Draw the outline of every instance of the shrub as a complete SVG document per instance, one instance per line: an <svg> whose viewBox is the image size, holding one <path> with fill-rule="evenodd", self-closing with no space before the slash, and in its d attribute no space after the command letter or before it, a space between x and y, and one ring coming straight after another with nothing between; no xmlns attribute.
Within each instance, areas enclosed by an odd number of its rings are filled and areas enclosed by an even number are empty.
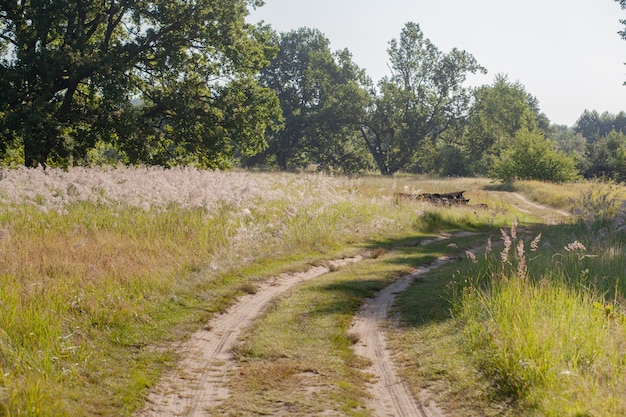
<svg viewBox="0 0 626 417"><path fill-rule="evenodd" d="M513 144L501 156L495 163L490 173L491 177L506 183L511 183L515 180L536 180L558 182L568 182L576 180L579 176L574 159L558 151L554 142L546 138L539 132L524 129L516 134Z"/></svg>

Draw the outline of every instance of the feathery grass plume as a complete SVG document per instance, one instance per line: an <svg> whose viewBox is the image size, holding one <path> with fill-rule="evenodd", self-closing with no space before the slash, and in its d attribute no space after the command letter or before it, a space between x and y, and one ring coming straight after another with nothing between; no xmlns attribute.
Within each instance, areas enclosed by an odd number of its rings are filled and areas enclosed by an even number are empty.
<svg viewBox="0 0 626 417"><path fill-rule="evenodd" d="M517 270L519 278L520 277L525 277L527 274L527 269L525 253L524 246L524 242L523 240L519 240L519 241L516 248L516 252L518 260Z"/></svg>
<svg viewBox="0 0 626 417"><path fill-rule="evenodd" d="M586 251L586 247L581 243L578 240L574 240L576 241L570 243L566 246L564 248L566 251L571 252L582 251Z"/></svg>
<svg viewBox="0 0 626 417"><path fill-rule="evenodd" d="M511 249L512 243L511 239L504 229L500 229L501 231L501 238L504 242L504 247L500 254L502 262L505 263L509 263L509 262L508 258L510 249Z"/></svg>
<svg viewBox="0 0 626 417"><path fill-rule="evenodd" d="M491 253L492 251L492 244L491 237L489 237L487 243L485 250L486 253Z"/></svg>
<svg viewBox="0 0 626 417"><path fill-rule="evenodd" d="M478 262L476 257L474 253L468 250L466 250L465 253L468 258L474 263L476 263Z"/></svg>
<svg viewBox="0 0 626 417"><path fill-rule="evenodd" d="M531 251L534 252L537 250L538 250L538 246L541 239L542 234L540 233L530 242Z"/></svg>

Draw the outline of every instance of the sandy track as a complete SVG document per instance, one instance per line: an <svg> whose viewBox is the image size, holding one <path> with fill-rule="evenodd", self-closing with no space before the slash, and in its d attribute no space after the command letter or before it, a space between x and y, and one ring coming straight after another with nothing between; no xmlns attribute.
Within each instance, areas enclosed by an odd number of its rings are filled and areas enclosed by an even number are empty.
<svg viewBox="0 0 626 417"><path fill-rule="evenodd" d="M320 276L336 268L362 260L361 255L355 257L329 261L325 265L313 267L303 273L285 274L258 288L256 292L242 297L224 313L213 318L207 326L193 334L177 351L182 358L174 371L165 376L159 384L149 391L144 409L137 413L137 417L201 416L206 415L206 409L216 406L229 395L226 382L235 366L232 350L242 330L251 325L253 321L261 315L273 298L301 283Z"/></svg>
<svg viewBox="0 0 626 417"><path fill-rule="evenodd" d="M558 223L554 218L555 213L556 214L563 217L569 217L570 213L555 208L547 207L529 200L526 197L519 193L513 192L511 194L521 201L527 206L529 206L536 211L538 210L545 217L548 224L553 224ZM533 213L533 211L517 207L521 211L525 213Z"/></svg>
<svg viewBox="0 0 626 417"><path fill-rule="evenodd" d="M354 347L355 353L370 360L369 372L374 375L374 381L369 388L370 394L368 405L374 412L375 416L414 417L443 417L444 415L434 402L428 401L428 395L424 392L419 400L414 399L411 393L396 373L390 352L387 348L385 333L380 327L387 322L389 309L395 301L396 294L406 290L415 278L439 267L451 259L447 257L442 257L426 267L422 267L400 279L379 292L376 297L367 301L353 320L350 332L358 341Z"/></svg>

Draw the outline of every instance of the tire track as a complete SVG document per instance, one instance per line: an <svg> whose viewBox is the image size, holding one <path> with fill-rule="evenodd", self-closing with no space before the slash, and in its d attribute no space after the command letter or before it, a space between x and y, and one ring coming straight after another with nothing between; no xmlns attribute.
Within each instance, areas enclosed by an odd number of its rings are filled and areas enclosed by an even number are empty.
<svg viewBox="0 0 626 417"><path fill-rule="evenodd" d="M367 403L376 416L411 417L444 417L443 412L432 402L428 400L425 392L422 399L416 401L410 391L396 373L390 351L387 347L385 333L380 328L388 320L388 312L395 300L396 294L406 290L415 278L438 268L453 259L449 257L442 257L425 267L421 267L380 291L376 297L367 301L355 317L351 327L351 332L358 341L353 348L356 354L369 359L371 364L367 370L374 375L375 380L370 386L370 397Z"/></svg>
<svg viewBox="0 0 626 417"><path fill-rule="evenodd" d="M216 406L229 396L227 381L231 373L236 368L232 350L243 329L251 325L263 312L274 298L295 286L348 264L361 261L365 256L359 255L353 257L330 261L322 266L315 266L304 272L291 274L285 274L261 286L255 293L243 296L225 312L214 317L207 326L191 335L190 339L182 344L177 350L181 358L176 369L169 373L154 387L148 393L145 407L137 413L135 417L166 417L180 416L197 417L207 415L206 410Z"/></svg>

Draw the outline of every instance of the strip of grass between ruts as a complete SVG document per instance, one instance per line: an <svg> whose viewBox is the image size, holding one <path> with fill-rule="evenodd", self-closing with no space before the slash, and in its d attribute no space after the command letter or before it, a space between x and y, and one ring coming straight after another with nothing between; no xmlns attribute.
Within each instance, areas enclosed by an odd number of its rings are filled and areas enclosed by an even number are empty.
<svg viewBox="0 0 626 417"><path fill-rule="evenodd" d="M355 342L348 331L353 317L365 300L369 298L401 276L444 255L457 254L460 249L471 247L476 236L454 239L453 246L448 239L422 246L415 243L421 239L402 240L376 244L378 248L387 247L386 251L379 251L379 256L351 265L302 285L275 301L265 316L250 330L237 350L238 370L229 383L232 397L208 414L234 416L279 415L302 416L331 414L335 415L370 416L370 412L365 405L367 376L364 360L354 355L350 345Z"/></svg>

